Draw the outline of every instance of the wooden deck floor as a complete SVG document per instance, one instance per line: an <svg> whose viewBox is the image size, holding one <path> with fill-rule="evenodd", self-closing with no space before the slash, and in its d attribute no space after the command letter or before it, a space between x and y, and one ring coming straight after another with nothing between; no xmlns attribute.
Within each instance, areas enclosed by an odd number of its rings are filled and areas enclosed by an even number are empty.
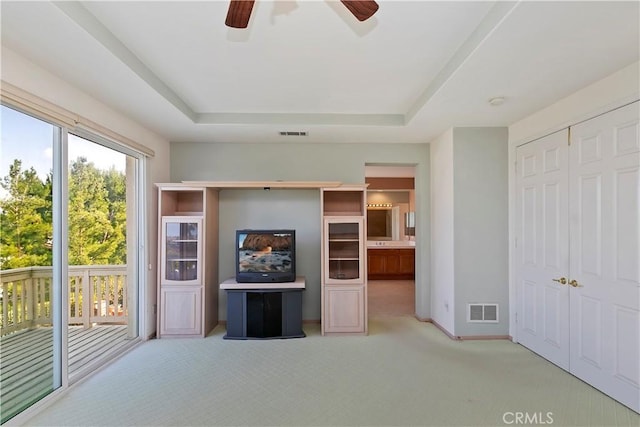
<svg viewBox="0 0 640 427"><path fill-rule="evenodd" d="M3 422L17 414L27 406L52 391L53 375L53 328L40 327L36 329L23 331L5 336L0 339L0 417ZM69 351L69 374L70 380L82 374L103 359L120 350L129 344L126 325L98 325L88 329L82 327L70 326L68 331Z"/></svg>

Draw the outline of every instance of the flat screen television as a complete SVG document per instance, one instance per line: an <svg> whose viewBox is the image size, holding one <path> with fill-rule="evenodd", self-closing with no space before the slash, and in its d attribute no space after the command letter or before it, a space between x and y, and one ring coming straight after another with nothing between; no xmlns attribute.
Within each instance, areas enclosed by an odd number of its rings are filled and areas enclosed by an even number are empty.
<svg viewBox="0 0 640 427"><path fill-rule="evenodd" d="M296 278L295 230L236 230L236 282L242 283L294 282Z"/></svg>

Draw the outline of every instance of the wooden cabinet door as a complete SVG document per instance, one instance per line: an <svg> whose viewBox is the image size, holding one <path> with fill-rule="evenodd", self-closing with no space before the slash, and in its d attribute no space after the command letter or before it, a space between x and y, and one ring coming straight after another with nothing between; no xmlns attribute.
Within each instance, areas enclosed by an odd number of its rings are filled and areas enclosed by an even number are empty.
<svg viewBox="0 0 640 427"><path fill-rule="evenodd" d="M384 251L376 250L368 250L368 271L369 275L374 274L381 274L385 272L385 258Z"/></svg>
<svg viewBox="0 0 640 427"><path fill-rule="evenodd" d="M163 286L161 289L161 295L160 308L161 312L160 321L160 336L175 335L202 335L202 289L198 286Z"/></svg>
<svg viewBox="0 0 640 427"><path fill-rule="evenodd" d="M326 333L361 333L366 332L365 324L366 312L364 285L356 285L336 286L326 286L325 295L326 301L323 322L325 322L324 329Z"/></svg>
<svg viewBox="0 0 640 427"><path fill-rule="evenodd" d="M412 249L400 249L399 252L399 274L414 274L415 270L415 251Z"/></svg>
<svg viewBox="0 0 640 427"><path fill-rule="evenodd" d="M372 280L397 279L413 279L415 270L415 253L414 249L403 249L370 249L368 252L368 277Z"/></svg>
<svg viewBox="0 0 640 427"><path fill-rule="evenodd" d="M398 274L400 270L400 261L399 254L397 250L391 249L392 250L387 250L387 254L385 268L385 273L390 274Z"/></svg>

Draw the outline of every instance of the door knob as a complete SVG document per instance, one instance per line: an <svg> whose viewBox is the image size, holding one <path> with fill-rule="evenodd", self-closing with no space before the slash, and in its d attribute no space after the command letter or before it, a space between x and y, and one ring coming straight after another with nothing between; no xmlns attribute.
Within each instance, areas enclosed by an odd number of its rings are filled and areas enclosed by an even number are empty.
<svg viewBox="0 0 640 427"><path fill-rule="evenodd" d="M575 287L582 287L582 285L581 285L577 282L578 281L574 279L569 282L569 284L570 286Z"/></svg>
<svg viewBox="0 0 640 427"><path fill-rule="evenodd" d="M564 277L562 277L558 279L551 279L554 281L558 282L563 285L567 284L567 279Z"/></svg>

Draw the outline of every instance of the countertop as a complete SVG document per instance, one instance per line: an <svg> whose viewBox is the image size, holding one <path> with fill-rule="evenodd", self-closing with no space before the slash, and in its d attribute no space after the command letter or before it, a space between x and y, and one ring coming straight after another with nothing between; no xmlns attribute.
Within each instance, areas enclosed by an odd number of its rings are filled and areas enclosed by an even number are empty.
<svg viewBox="0 0 640 427"><path fill-rule="evenodd" d="M367 241L367 249L380 249L401 248L408 248L412 249L415 248L415 241Z"/></svg>

